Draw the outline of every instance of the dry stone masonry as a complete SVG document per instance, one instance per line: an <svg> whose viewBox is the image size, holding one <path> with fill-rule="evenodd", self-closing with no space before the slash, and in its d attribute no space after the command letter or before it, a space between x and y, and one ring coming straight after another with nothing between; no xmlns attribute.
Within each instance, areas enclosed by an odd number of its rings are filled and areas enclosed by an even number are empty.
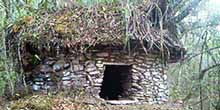
<svg viewBox="0 0 220 110"><path fill-rule="evenodd" d="M152 55L147 55L145 54L129 56L124 54L118 53L111 53L111 55L107 52L102 52L100 53L93 53L86 56L80 55L72 55L67 57L61 56L53 58L47 58L39 65L33 70L32 81L31 86L34 91L55 91L59 89L65 90L66 89L76 89L83 88L86 92L91 94L97 97L112 100L123 100L121 99L137 100L141 102L156 103L160 104L164 103L168 101L168 90L167 77L166 73L167 69L161 62L160 58ZM114 71L118 72L122 72L123 68L118 68L122 70L113 69L118 67L117 66L127 67L125 72L129 72L120 75ZM107 92L113 90L109 97L108 94L103 92L106 88ZM106 74L107 68L112 66L113 68L107 69L113 73ZM107 79L112 80L108 86ZM118 85L114 85L117 81L119 82ZM112 77L114 78L110 79L107 77ZM113 89L118 87L121 89ZM116 87L111 87L111 85L114 86Z"/></svg>

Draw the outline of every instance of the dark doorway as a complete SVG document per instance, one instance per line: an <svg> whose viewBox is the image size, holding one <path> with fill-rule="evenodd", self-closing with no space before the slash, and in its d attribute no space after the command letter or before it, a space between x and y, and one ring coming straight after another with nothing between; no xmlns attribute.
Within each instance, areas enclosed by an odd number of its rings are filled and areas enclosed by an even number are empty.
<svg viewBox="0 0 220 110"><path fill-rule="evenodd" d="M124 99L128 98L129 94L129 90L131 83L131 66L129 65L106 65L105 67L104 76L101 88L100 97L107 100L117 100Z"/></svg>

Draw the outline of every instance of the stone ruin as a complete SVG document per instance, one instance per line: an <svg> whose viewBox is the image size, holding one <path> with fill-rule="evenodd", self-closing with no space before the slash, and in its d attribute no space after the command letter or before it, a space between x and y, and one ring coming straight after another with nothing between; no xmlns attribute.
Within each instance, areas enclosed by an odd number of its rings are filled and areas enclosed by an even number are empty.
<svg viewBox="0 0 220 110"><path fill-rule="evenodd" d="M100 51L102 52L88 53L85 55L80 54L67 56L62 55L58 57L49 57L44 60L41 64L36 67L33 71L30 85L34 91L56 91L58 88L63 90L70 89L77 89L82 88L88 93L92 94L93 96L107 100L137 100L141 102L158 103L160 104L168 101L169 93L168 88L167 77L166 73L167 69L166 65L163 64L161 59L158 55L153 55L143 53L129 56L127 53L117 52L110 52Z"/></svg>

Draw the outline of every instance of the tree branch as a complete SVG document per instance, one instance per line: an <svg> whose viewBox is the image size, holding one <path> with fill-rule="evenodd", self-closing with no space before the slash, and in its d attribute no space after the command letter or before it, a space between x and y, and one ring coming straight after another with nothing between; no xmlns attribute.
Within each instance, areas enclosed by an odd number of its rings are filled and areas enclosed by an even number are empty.
<svg viewBox="0 0 220 110"><path fill-rule="evenodd" d="M190 12L198 6L198 4L203 0L194 0L190 3L189 4L181 13L181 14L178 15L171 20L172 21L174 21L176 23L180 22L180 21L190 14Z"/></svg>
<svg viewBox="0 0 220 110"><path fill-rule="evenodd" d="M217 67L220 67L220 64L216 64L214 65L202 70L200 75L199 79L203 79L204 75L205 77L205 73L206 73L210 70Z"/></svg>
<svg viewBox="0 0 220 110"><path fill-rule="evenodd" d="M190 56L183 59L186 61L188 61L197 56L206 52L214 51L215 50L220 49L220 46L216 46L218 47L209 48L208 50L205 50L199 53L195 54L192 56Z"/></svg>

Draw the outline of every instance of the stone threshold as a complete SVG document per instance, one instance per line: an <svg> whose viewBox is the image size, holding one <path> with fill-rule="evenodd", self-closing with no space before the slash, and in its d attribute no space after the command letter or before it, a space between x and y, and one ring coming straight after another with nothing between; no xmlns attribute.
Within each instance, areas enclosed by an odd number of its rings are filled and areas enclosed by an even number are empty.
<svg viewBox="0 0 220 110"><path fill-rule="evenodd" d="M140 102L137 100L106 100L107 105L108 104L115 105L124 105L133 104L137 104Z"/></svg>

